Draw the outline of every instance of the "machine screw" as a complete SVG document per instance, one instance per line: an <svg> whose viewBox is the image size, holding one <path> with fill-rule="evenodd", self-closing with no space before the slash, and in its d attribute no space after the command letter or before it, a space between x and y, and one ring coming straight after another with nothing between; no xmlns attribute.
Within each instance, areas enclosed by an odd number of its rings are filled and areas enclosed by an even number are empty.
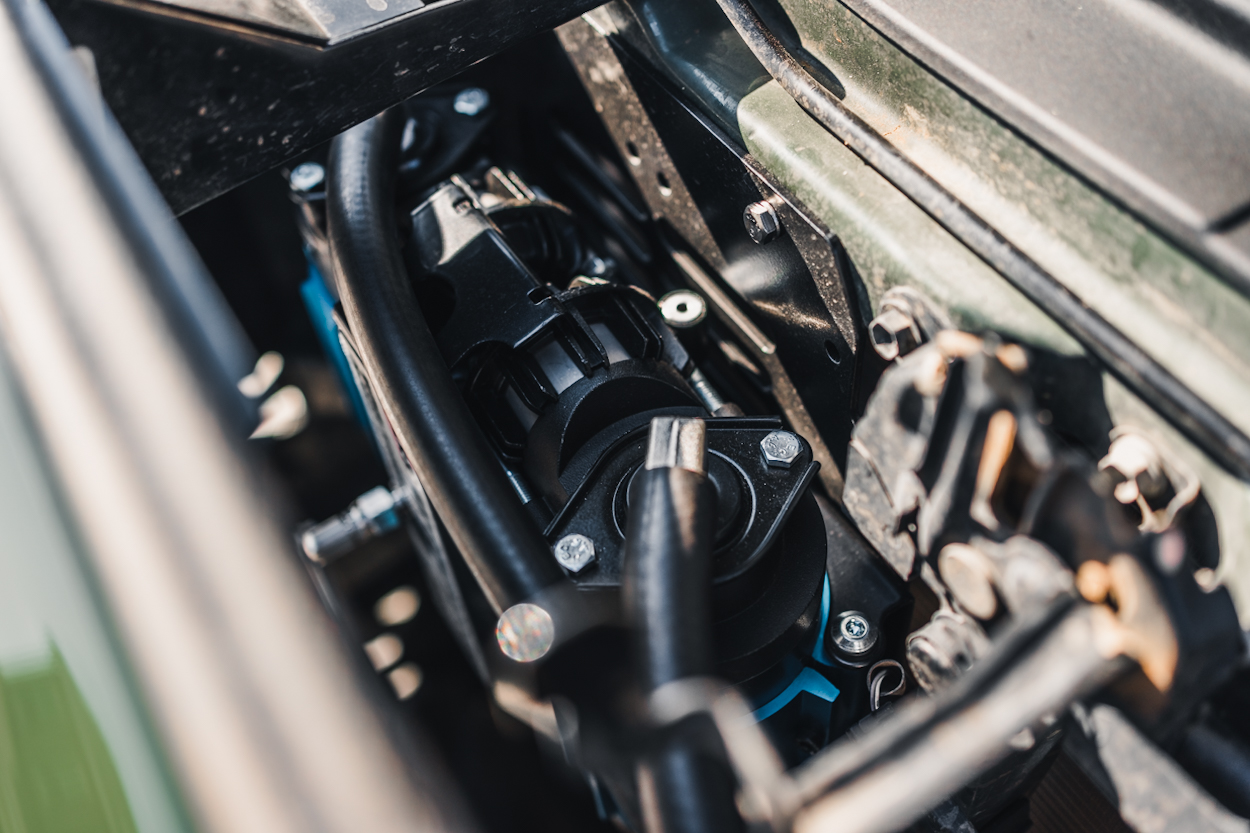
<svg viewBox="0 0 1250 833"><path fill-rule="evenodd" d="M490 105L490 95L486 90L476 87L470 87L459 92L452 103L454 111L464 116L475 117L485 110Z"/></svg>
<svg viewBox="0 0 1250 833"><path fill-rule="evenodd" d="M802 452L802 444L797 436L791 432L778 430L771 432L761 440L760 447L768 467L784 468L789 469Z"/></svg>
<svg viewBox="0 0 1250 833"><path fill-rule="evenodd" d="M751 239L759 245L771 241L779 235L781 228L780 221L775 209L771 203L765 200L761 200L747 206L743 214L744 225Z"/></svg>
<svg viewBox="0 0 1250 833"><path fill-rule="evenodd" d="M668 293L661 297L658 303L662 315L666 323L672 327L682 329L693 327L703 321L707 312L707 305L702 296L690 290L680 289Z"/></svg>
<svg viewBox="0 0 1250 833"><path fill-rule="evenodd" d="M852 615L842 620L840 627L840 631L843 636L849 640L858 641L862 640L870 633L870 626L862 616Z"/></svg>
<svg viewBox="0 0 1250 833"><path fill-rule="evenodd" d="M558 540L554 547L554 552L557 562L566 569L573 573L579 572L591 563L595 557L595 547L593 541L587 536L580 534L569 534Z"/></svg>
<svg viewBox="0 0 1250 833"><path fill-rule="evenodd" d="M830 624L830 638L836 651L847 661L853 664L862 666L867 656L877 642L877 633L866 615L857 611L843 611Z"/></svg>
<svg viewBox="0 0 1250 833"><path fill-rule="evenodd" d="M870 324L870 333L875 351L883 359L890 361L905 355L915 349L919 345L918 329L911 315L895 307L886 307Z"/></svg>
<svg viewBox="0 0 1250 833"><path fill-rule="evenodd" d="M298 165L290 172L289 179L290 188L298 192L305 193L311 191L323 182L325 178L325 170L321 165L315 162L305 162Z"/></svg>

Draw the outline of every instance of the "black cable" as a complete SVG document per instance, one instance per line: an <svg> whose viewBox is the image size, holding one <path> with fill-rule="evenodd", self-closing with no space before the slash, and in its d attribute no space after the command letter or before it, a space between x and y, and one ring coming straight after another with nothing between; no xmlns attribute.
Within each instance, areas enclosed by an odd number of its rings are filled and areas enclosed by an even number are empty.
<svg viewBox="0 0 1250 833"><path fill-rule="evenodd" d="M895 147L852 112L808 73L764 24L747 0L716 0L719 6L767 72L820 124L1063 327L1121 381L1226 470L1244 480L1250 480L1250 438L1053 277L900 152Z"/></svg>
<svg viewBox="0 0 1250 833"><path fill-rule="evenodd" d="M713 523L716 512L715 495L704 471L705 435L702 421L657 417L652 423L647 464L631 484L625 548L625 606L636 637L636 663L642 689L648 694L669 682L711 674L713 666L711 590ZM735 807L733 779L726 760L707 739L716 735L707 715L698 715L661 730L643 764L648 777L640 780L641 802L649 833L730 833L743 827Z"/></svg>
<svg viewBox="0 0 1250 833"><path fill-rule="evenodd" d="M327 195L328 234L335 275L346 317L374 392L400 444L446 528L498 613L563 580L563 576L535 525L524 510L454 382L419 307L402 259L396 229L393 195L395 165L402 119L390 110L340 135L331 146Z"/></svg>

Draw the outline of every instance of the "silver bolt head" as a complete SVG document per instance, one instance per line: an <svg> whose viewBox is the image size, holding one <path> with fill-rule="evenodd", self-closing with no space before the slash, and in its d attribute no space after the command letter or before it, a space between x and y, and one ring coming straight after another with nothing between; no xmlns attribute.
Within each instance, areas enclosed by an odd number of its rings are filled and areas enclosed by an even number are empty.
<svg viewBox="0 0 1250 833"><path fill-rule="evenodd" d="M891 361L909 353L919 345L915 323L910 315L894 307L888 307L869 324L870 334L874 349L881 358L887 361Z"/></svg>
<svg viewBox="0 0 1250 833"><path fill-rule="evenodd" d="M292 169L289 176L289 184L292 189L299 192L309 192L325 181L325 171L322 165L315 162L304 162Z"/></svg>
<svg viewBox="0 0 1250 833"><path fill-rule="evenodd" d="M864 639L870 633L870 627L865 619L862 616L854 615L843 619L840 625L840 630L843 636L850 640L859 641Z"/></svg>
<svg viewBox="0 0 1250 833"><path fill-rule="evenodd" d="M490 105L490 95L486 90L476 87L470 87L459 92L453 102L453 108L456 113L470 117L475 117L485 110Z"/></svg>
<svg viewBox="0 0 1250 833"><path fill-rule="evenodd" d="M694 327L705 319L707 312L707 304L702 296L690 290L680 289L668 293L660 298L658 304L663 318L669 326L680 329Z"/></svg>
<svg viewBox="0 0 1250 833"><path fill-rule="evenodd" d="M587 536L580 534L571 534L563 537L557 541L553 549L557 562L563 567L573 573L578 573L590 564L595 559L595 547L593 541Z"/></svg>
<svg viewBox="0 0 1250 833"><path fill-rule="evenodd" d="M747 206L743 214L743 223L751 239L759 245L771 241L779 235L781 228L781 224L775 209L767 200L761 200Z"/></svg>
<svg viewBox="0 0 1250 833"><path fill-rule="evenodd" d="M787 431L778 430L771 432L761 440L760 447L766 463L769 467L784 468L789 469L802 453L802 443L796 435Z"/></svg>
<svg viewBox="0 0 1250 833"><path fill-rule="evenodd" d="M847 662L857 663L869 653L877 642L877 634L868 618L858 611L844 611L838 615L830 625L830 636L834 646Z"/></svg>

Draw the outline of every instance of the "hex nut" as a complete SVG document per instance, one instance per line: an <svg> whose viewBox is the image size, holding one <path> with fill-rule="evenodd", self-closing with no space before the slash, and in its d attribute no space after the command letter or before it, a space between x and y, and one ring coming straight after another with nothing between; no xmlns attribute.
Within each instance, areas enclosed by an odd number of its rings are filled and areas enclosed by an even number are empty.
<svg viewBox="0 0 1250 833"><path fill-rule="evenodd" d="M475 117L485 110L490 105L490 94L485 90L478 87L469 87L459 92L453 102L453 110L458 113L470 117Z"/></svg>
<svg viewBox="0 0 1250 833"><path fill-rule="evenodd" d="M775 209L772 204L765 200L761 200L747 206L743 214L743 223L751 239L759 245L771 241L779 235L781 228L781 224Z"/></svg>
<svg viewBox="0 0 1250 833"><path fill-rule="evenodd" d="M912 317L896 307L888 307L870 323L870 333L874 349L881 358L887 361L891 361L909 353L919 345L918 329Z"/></svg>
<svg viewBox="0 0 1250 833"><path fill-rule="evenodd" d="M553 549L556 560L563 567L573 573L578 573L591 563L595 557L595 547L593 541L587 536L580 534L570 534L559 539Z"/></svg>
<svg viewBox="0 0 1250 833"><path fill-rule="evenodd" d="M789 469L802 452L802 443L796 435L787 431L778 430L769 433L761 440L760 447L766 463L769 467L784 468Z"/></svg>

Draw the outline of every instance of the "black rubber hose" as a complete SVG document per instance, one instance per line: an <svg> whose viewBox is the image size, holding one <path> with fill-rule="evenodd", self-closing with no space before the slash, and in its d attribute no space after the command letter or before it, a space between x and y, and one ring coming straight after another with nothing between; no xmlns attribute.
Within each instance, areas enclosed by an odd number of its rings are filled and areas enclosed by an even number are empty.
<svg viewBox="0 0 1250 833"><path fill-rule="evenodd" d="M801 66L764 24L747 0L716 0L719 6L767 72L820 124L1063 327L1121 381L1226 470L1244 480L1250 480L1250 438L1074 294L906 157L850 110Z"/></svg>
<svg viewBox="0 0 1250 833"><path fill-rule="evenodd" d="M704 435L701 421L659 418L652 422L651 449L645 469L639 472L631 487L625 549L625 605L635 634L637 671L642 688L648 694L669 682L710 674L713 668L711 589L713 525L716 507L713 489L703 471ZM735 808L732 774L722 754L715 748L715 734L705 714L662 729L644 763L646 782L639 784L648 833L728 833L744 826ZM656 449L667 444L665 437L672 436L671 452L676 447L681 423L696 423L697 453L685 462L699 471L679 465L675 459L666 465L657 464Z"/></svg>
<svg viewBox="0 0 1250 833"><path fill-rule="evenodd" d="M400 253L393 200L393 179L402 120L395 111L389 111L341 134L331 145L327 194L328 235L335 274L346 318L375 395L438 514L497 613L531 598L564 578L530 517L526 514L454 382L420 310Z"/></svg>
<svg viewBox="0 0 1250 833"><path fill-rule="evenodd" d="M1233 734L1223 734L1204 724L1197 724L1187 731L1176 751L1176 758L1208 792L1228 809L1243 817L1250 818L1250 749Z"/></svg>
<svg viewBox="0 0 1250 833"><path fill-rule="evenodd" d="M712 523L715 512L713 491L705 475L681 468L658 468L639 472L631 493L624 557L626 568L625 599L636 637L641 682L648 693L669 682L692 676L705 676L713 670L711 624L711 563Z"/></svg>

